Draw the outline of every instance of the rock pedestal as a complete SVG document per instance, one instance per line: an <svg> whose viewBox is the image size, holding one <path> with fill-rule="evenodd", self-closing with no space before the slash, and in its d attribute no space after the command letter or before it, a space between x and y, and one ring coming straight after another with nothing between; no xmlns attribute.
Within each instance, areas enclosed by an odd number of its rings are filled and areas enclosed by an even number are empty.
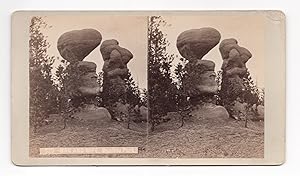
<svg viewBox="0 0 300 176"><path fill-rule="evenodd" d="M57 47L59 52L63 58L69 62L69 64L67 67L71 73L72 79L66 87L69 89L67 90L71 96L70 98L75 100L81 99L87 97L92 97L96 95L100 92L100 88L97 83L96 64L92 62L83 61L83 59L99 45L102 39L101 33L96 30L92 29L84 29L82 30L75 30L67 32L61 35L58 40Z"/></svg>
<svg viewBox="0 0 300 176"><path fill-rule="evenodd" d="M107 40L102 43L100 47L100 51L104 60L104 64L102 69L104 74L103 81L103 91L104 99L106 103L113 107L120 103L125 106L127 104L124 101L126 94L126 87L125 80L128 76L129 71L127 67L128 62L133 58L133 54L128 50L119 46L119 42L113 39L111 40ZM113 114L120 114L121 112L116 112ZM129 113L125 113L125 115L127 114Z"/></svg>
<svg viewBox="0 0 300 176"><path fill-rule="evenodd" d="M193 106L193 111L189 114L196 118L200 118L203 114L203 113L209 115L214 114L211 118L227 118L228 114L225 108L221 106L216 106L213 101L214 97L218 90L218 86L215 79L216 75L214 70L215 68L215 64L213 61L202 59L207 53L219 43L221 36L219 32L216 29L207 27L208 28L193 29L185 31L180 34L177 39L177 47L180 54L189 61L185 67L186 75L182 81L184 90L188 95Z"/></svg>
<svg viewBox="0 0 300 176"><path fill-rule="evenodd" d="M177 48L181 55L189 61L185 68L187 75L183 81L183 87L190 97L196 97L209 94L216 94L218 88L217 84L215 80L216 75L214 71L215 67L215 62L208 60L202 60L205 54L206 54L219 43L221 36L219 32L215 28L205 27L207 28L193 29L182 32L177 39Z"/></svg>
<svg viewBox="0 0 300 176"><path fill-rule="evenodd" d="M243 91L245 88L243 83L243 79L247 71L246 63L252 56L249 50L243 47L239 46L236 39L230 38L231 39L226 39L221 42L219 48L223 60L222 69L223 73L222 74L222 82L220 94L223 104L227 105L226 109L229 110L231 115L234 115L234 105L238 97L242 95Z"/></svg>
<svg viewBox="0 0 300 176"><path fill-rule="evenodd" d="M128 50L119 46L119 44L117 40L111 39L113 40L107 40L102 43L100 49L102 55L104 60L103 73L104 71L104 78L103 83L104 81L103 92L107 97L115 101L116 101L124 95L126 91L125 83L124 79L128 76L129 69L128 71L127 64L133 57L132 53Z"/></svg>

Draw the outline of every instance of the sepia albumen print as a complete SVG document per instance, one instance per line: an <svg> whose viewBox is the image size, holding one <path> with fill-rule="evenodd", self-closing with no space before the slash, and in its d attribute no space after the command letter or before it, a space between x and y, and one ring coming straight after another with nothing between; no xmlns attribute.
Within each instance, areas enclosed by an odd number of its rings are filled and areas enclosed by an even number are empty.
<svg viewBox="0 0 300 176"><path fill-rule="evenodd" d="M29 107L29 153L30 157L52 157L133 158L264 158L264 54L264 29L264 22L262 16L253 14L251 15L157 15L149 16L127 15L57 15L31 16L29 30L29 84L30 88Z"/></svg>

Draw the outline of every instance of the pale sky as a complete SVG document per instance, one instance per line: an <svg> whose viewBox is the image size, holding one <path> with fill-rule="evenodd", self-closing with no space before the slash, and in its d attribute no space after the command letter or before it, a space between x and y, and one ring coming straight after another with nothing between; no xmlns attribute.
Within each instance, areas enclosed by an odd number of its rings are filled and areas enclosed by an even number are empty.
<svg viewBox="0 0 300 176"><path fill-rule="evenodd" d="M253 14L233 15L217 15L212 13L209 15L202 15L197 14L197 16L162 16L165 21L169 24L162 28L163 32L167 34L167 38L171 45L167 48L167 52L172 53L181 57L177 49L176 45L176 41L179 34L185 30L194 29L205 27L212 27L218 30L221 34L221 38L220 42L225 39L230 38L234 38L238 40L238 44L243 47L247 48L252 54L252 58L248 61L246 65L252 77L257 84L259 88L264 88L264 50L265 52L264 43L264 19L262 15ZM208 54L203 57L203 59L210 60L214 61L216 65L215 72L221 70L221 66L223 61L221 55L219 51L219 44L211 50ZM174 65L178 64L178 60L174 60Z"/></svg>
<svg viewBox="0 0 300 176"><path fill-rule="evenodd" d="M119 41L119 45L127 49L133 53L133 59L128 63L128 67L131 72L134 79L140 88L147 88L147 19L145 16L131 16L103 15L88 15L84 14L76 15L65 15L47 15L44 19L48 25L52 26L51 28L44 31L48 37L47 41L48 40L51 46L48 51L50 56L59 56L62 58L59 53L57 49L57 41L61 34L73 30L78 30L88 28L96 29L101 33L102 37L101 43L105 40L111 39L115 39ZM97 64L97 72L101 72L103 65L103 61L102 56L100 52L100 45L91 52L83 61L91 61Z"/></svg>
<svg viewBox="0 0 300 176"><path fill-rule="evenodd" d="M88 15L84 14L76 15L67 15L47 15L44 19L52 28L46 30L45 33L51 46L48 51L50 55L61 57L57 49L57 41L61 34L68 31L89 28L97 29L102 34L102 41L109 39L115 39L119 41L121 47L126 48L132 52L134 56L128 65L134 79L140 88L147 88L147 17L145 16L105 15ZM228 38L234 38L238 40L240 46L247 48L253 55L251 59L247 62L247 66L253 78L257 83L259 88L264 88L264 32L264 17L252 13L241 15L218 15L214 14L206 15L197 14L197 16L163 16L163 18L169 25L162 27L162 31L167 34L170 45L167 49L167 53L177 55L181 57L176 47L177 36L182 32L186 30L207 27L212 27L218 30L221 34L221 40ZM83 60L93 62L97 64L97 72L101 72L103 65L103 60L100 51L100 45L96 48ZM218 48L219 44L209 52L203 59L211 60L216 63L215 73L220 70L222 63L222 59ZM173 65L177 64L179 60L174 60Z"/></svg>

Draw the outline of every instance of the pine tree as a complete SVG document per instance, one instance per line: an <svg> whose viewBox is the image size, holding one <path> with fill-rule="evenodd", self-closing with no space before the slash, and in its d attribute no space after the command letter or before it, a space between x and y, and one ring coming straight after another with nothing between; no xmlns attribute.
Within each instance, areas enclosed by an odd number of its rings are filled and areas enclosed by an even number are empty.
<svg viewBox="0 0 300 176"><path fill-rule="evenodd" d="M177 88L176 95L175 94L176 100L176 110L181 116L181 128L184 124L184 120L189 117L190 117L191 108L191 104L189 98L188 92L185 89L183 84L185 83L186 84L187 79L186 79L188 75L187 74L186 64L188 63L187 59L183 58L180 58L180 61L176 66L174 71L175 75L175 80L177 80L176 84Z"/></svg>
<svg viewBox="0 0 300 176"><path fill-rule="evenodd" d="M51 71L53 67L54 57L50 57L47 53L47 49L51 46L50 45L46 38L47 38L42 32L42 30L49 27L42 18L36 16L31 19L30 28L29 51L29 71L30 93L29 103L30 113L30 126L35 130L50 114L56 111L56 97L52 95L56 94L57 90L53 83Z"/></svg>
<svg viewBox="0 0 300 176"><path fill-rule="evenodd" d="M149 101L148 99L149 107L149 114L150 122L152 125L152 130L154 130L154 126L160 123L161 117L167 114L167 112L174 110L175 99L174 94L176 87L172 80L171 75L171 64L174 59L174 55L170 55L166 52L166 48L169 44L166 38L166 35L161 31L160 27L165 26L166 22L159 16L149 16L148 37L148 91Z"/></svg>
<svg viewBox="0 0 300 176"><path fill-rule="evenodd" d="M128 71L128 75L127 75L125 80L126 88L126 96L125 94L126 99L125 102L131 105L140 105L141 103L140 91L133 78L132 77L131 73L129 72Z"/></svg>

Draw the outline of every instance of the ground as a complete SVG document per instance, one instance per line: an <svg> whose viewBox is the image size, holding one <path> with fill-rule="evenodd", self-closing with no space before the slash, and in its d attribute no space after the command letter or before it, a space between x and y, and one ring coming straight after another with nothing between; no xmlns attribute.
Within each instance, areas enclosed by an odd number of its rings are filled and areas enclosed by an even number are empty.
<svg viewBox="0 0 300 176"><path fill-rule="evenodd" d="M161 124L156 127L152 133L147 130L147 123L130 123L130 129L127 128L127 123L123 122L119 122L109 119L93 119L85 118L83 113L82 117L69 120L65 129L63 129L63 122L57 115L52 117L55 121L41 127L34 133L30 133L30 157L46 157L39 155L39 148L44 147L100 147L123 146L138 147L141 149L138 154L129 154L85 155L62 155L58 157L121 157L139 158L143 157L152 158L242 158L263 158L264 154L264 121L248 121L248 128L244 128L245 121L239 121L229 118L213 118L209 117L193 118L187 119L182 127L180 117L177 113L170 113L169 115L172 120ZM48 157L57 157L53 155Z"/></svg>

